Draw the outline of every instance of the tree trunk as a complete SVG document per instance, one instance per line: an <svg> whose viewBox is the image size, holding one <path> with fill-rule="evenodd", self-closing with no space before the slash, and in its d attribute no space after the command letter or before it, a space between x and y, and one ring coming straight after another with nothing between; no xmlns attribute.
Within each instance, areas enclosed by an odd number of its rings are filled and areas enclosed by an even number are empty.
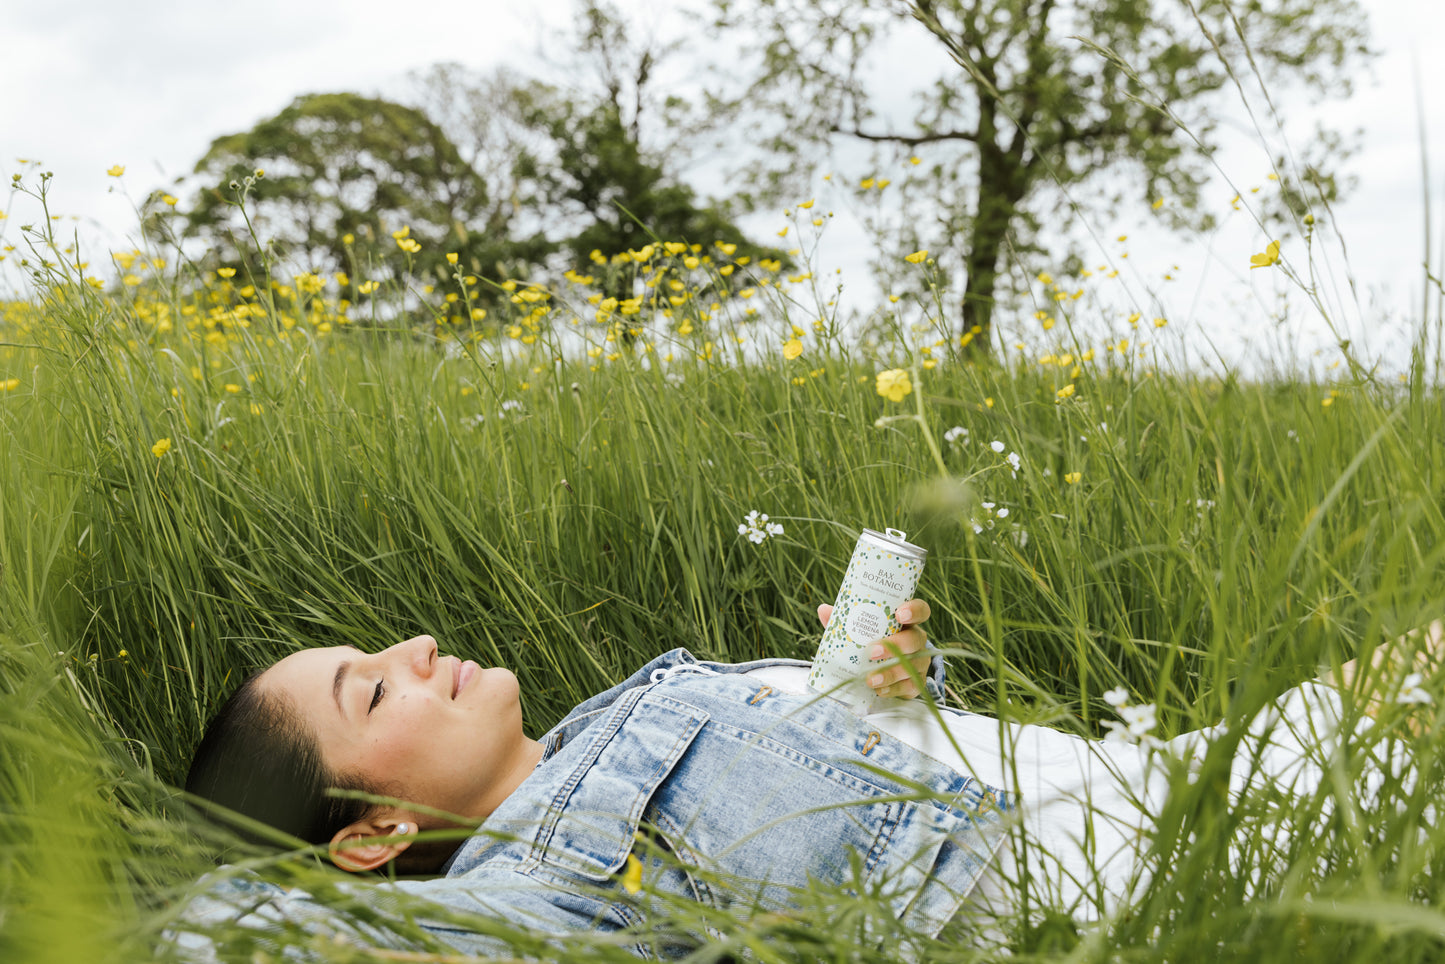
<svg viewBox="0 0 1445 964"><path fill-rule="evenodd" d="M987 131L990 136L980 138L980 155L976 210L964 259L966 276L962 302L959 350L963 357L976 360L988 359L991 349L992 314L995 306L994 296L1003 248L1020 200L1026 193L1027 174L1021 157L993 143L991 124Z"/></svg>
<svg viewBox="0 0 1445 964"><path fill-rule="evenodd" d="M981 221L975 223L971 242L965 256L966 276L961 308L960 353L963 357L974 360L985 360L991 353L992 310L1002 241L1007 229L1007 221L1000 228L989 226L987 231Z"/></svg>

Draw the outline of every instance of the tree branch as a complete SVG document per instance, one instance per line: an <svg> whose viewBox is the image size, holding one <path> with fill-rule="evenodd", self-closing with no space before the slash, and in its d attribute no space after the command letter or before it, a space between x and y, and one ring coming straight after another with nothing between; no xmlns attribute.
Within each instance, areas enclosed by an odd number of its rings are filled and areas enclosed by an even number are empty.
<svg viewBox="0 0 1445 964"><path fill-rule="evenodd" d="M874 142L894 143L911 146L950 140L962 140L977 143L976 133L971 131L948 131L910 136L891 134L880 134L867 132L860 129L834 125L829 127L829 132L843 134Z"/></svg>

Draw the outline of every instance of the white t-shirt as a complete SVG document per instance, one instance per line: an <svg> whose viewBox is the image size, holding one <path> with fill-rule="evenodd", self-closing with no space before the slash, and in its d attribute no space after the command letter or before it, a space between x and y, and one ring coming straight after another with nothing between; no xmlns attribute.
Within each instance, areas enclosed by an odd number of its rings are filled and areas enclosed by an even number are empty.
<svg viewBox="0 0 1445 964"><path fill-rule="evenodd" d="M863 717L880 730L957 770L1017 795L1020 824L970 897L971 913L1009 916L1020 907L1022 881L1028 880L1030 902L1070 912L1076 919L1094 920L1112 911L1139 881L1141 848L1169 786L1160 752L1188 760L1199 755L1216 728L1185 734L1152 751L1141 744L1084 739L1043 726L1001 722L993 717L950 709L936 715L925 700L886 700ZM1287 692L1251 724L1249 738L1241 741L1231 776L1232 792L1244 793L1251 781L1268 780L1278 788L1305 793L1317 788L1341 713L1339 693L1322 683L1310 682ZM807 668L771 665L748 673L785 692L806 694Z"/></svg>

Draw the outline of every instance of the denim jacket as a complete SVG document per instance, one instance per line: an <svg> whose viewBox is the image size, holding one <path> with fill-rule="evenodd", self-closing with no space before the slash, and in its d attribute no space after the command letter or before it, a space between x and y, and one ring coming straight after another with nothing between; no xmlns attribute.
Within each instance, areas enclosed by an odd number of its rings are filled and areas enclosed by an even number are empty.
<svg viewBox="0 0 1445 964"><path fill-rule="evenodd" d="M953 916L1007 834L1004 815L1012 806L1008 794L955 771L878 731L832 698L786 694L745 675L749 669L796 662L769 660L740 664L706 663L680 648L655 659L627 680L581 704L543 738L544 758L534 771L454 854L443 878L387 885L438 904L433 914L414 905L411 911L434 936L459 952L482 955L502 950L493 938L464 923L473 914L526 924L551 933L621 929L645 922L651 902L681 897L735 910L787 911L802 891L831 889L882 895L910 930L932 936ZM292 922L314 910L288 898L292 913L273 901L264 912ZM941 690L941 661L936 660L928 688Z"/></svg>

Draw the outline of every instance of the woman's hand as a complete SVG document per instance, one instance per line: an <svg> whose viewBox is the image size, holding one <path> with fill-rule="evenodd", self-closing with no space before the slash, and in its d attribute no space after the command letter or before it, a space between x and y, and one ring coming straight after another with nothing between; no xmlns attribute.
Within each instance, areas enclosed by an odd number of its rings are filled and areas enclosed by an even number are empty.
<svg viewBox="0 0 1445 964"><path fill-rule="evenodd" d="M870 660L880 662L906 657L920 676L927 676L932 654L912 655L921 653L928 641L921 624L929 618L930 609L927 603L916 598L903 603L894 614L901 626L898 633L880 640L870 646L867 655ZM918 697L920 690L903 663L882 669L867 676L867 683L879 696L909 699ZM828 624L834 607L825 604L818 607L818 617L825 628Z"/></svg>

